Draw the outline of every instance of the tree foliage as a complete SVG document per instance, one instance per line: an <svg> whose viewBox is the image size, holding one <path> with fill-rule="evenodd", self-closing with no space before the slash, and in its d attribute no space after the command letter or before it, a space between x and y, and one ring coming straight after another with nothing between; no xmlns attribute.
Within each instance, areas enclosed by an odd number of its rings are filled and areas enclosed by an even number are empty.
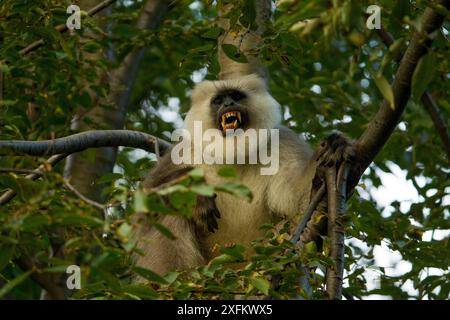
<svg viewBox="0 0 450 320"><path fill-rule="evenodd" d="M117 299L194 298L198 299L248 297L271 294L277 298L307 297L298 284L299 271L295 264L301 260L312 272L313 298L324 298L324 268L334 265L329 256L329 241L325 237L322 251L311 241L299 253L287 239L288 226L263 225L266 236L252 243L256 253L248 260L242 253L248 249L240 245L218 248L219 255L207 265L188 272L173 272L161 277L148 270L133 267L132 256L137 251L131 216L137 212L145 212L150 223L170 238L172 233L157 222L157 215L178 214L189 218L197 195L210 195L215 192L226 192L251 200L251 194L245 186L228 183L213 186L205 184L202 171L194 171L175 183L153 190L142 190L139 183L154 164L155 156L121 147L114 171L95 183L106 185L103 192L108 202L103 213L66 187L61 166L49 167L41 180L31 181L14 172L0 173L0 190L13 189L18 196L0 209L0 297L38 298L43 286L38 277L45 274L56 283L64 285L67 265L80 265L82 272L82 289L69 292L73 298ZM133 90L125 127L167 139L189 107L189 96L193 85L201 79L216 79L219 72L217 58L218 40L225 30L217 26L217 7L210 1L176 1L157 31L137 30L133 25L143 1L117 1L112 14L94 18L83 17L81 30L60 34L54 27L66 23L68 0L3 0L0 6L0 66L3 76L0 106L0 140L45 140L72 134L71 122L78 109L90 109L94 103L89 92L95 92L98 97L107 97L109 90L108 81L97 81L102 74L118 66L124 57L136 47L146 47L145 55ZM412 87L413 98L409 102L400 124L364 176L350 200L345 223L346 244L344 292L358 298L376 294L398 299L414 298L447 299L450 293L448 241L450 197L450 166L441 141L433 123L419 99L426 89L439 107L448 128L450 116L448 73L449 25L447 21L436 34L431 51L421 60L414 73ZM367 1L284 0L277 2L272 24L267 25L258 52L269 71L271 93L282 105L285 124L315 145L332 130L340 130L351 138L358 138L384 100L393 100L390 85L398 65L396 57L404 52L414 30L420 30L420 16L428 5L449 18L447 10L431 1L379 1L382 24L396 39L388 48L373 30L367 29L365 10L371 3ZM381 173L390 173L401 168L418 193L417 201L410 203L398 201L382 205L375 201L371 191L382 186ZM254 30L252 0L235 1L227 14L231 22L231 32L245 27ZM382 245L400 255L409 270L400 274L392 272L396 265L378 265L373 250ZM21 156L0 156L0 168L35 168L46 159ZM247 61L235 45L222 47L228 57L239 62ZM44 39L44 46L26 55L20 55L19 50L39 39ZM270 288L270 278L278 273L283 277L277 292ZM96 59L94 53L113 50L115 59ZM147 279L149 284L135 284L129 280L134 274ZM380 275L375 287L367 272L370 267ZM85 119L86 124L93 129L103 129L101 124ZM171 210L161 200L161 195L170 196ZM224 170L223 176L233 175L233 170ZM111 108L106 102L102 107Z"/></svg>

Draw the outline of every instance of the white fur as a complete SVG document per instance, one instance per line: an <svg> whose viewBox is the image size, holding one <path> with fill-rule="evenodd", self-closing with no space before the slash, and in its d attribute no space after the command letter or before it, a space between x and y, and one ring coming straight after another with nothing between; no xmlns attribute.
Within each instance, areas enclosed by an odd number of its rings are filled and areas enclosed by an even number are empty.
<svg viewBox="0 0 450 320"><path fill-rule="evenodd" d="M253 201L250 202L225 193L218 193L216 200L216 205L221 214L218 224L218 230L201 241L202 245L209 249L213 248L215 244L241 243L248 244L257 237L261 235L258 229L263 223L276 222L283 217L292 219L296 216L300 216L302 211L309 200L310 186L314 172L311 149L300 137L288 129L280 126L281 117L280 106L268 92L264 81L255 75L249 75L236 80L214 81L205 81L196 86L192 94L192 106L185 119L185 129L193 133L193 121L202 121L204 129L217 127L210 114L210 108L211 99L222 89L238 89L246 93L248 97L247 105L251 128L262 129L269 129L276 128L280 129L280 146L279 150L280 166L278 173L272 176L264 176L260 174L260 164L234 165L238 174L235 181L245 184L253 193ZM215 184L231 180L220 177L216 174L221 165L200 165L205 171L208 183ZM229 137L221 137L225 140Z"/></svg>
<svg viewBox="0 0 450 320"><path fill-rule="evenodd" d="M276 128L280 129L279 162L279 171L273 176L260 174L261 164L234 165L238 175L230 180L245 184L254 193L252 202L219 191L216 200L216 205L222 217L217 220L219 229L213 233L197 234L192 223L181 217L163 216L160 221L177 236L177 240L170 240L154 228L150 228L143 222L138 222L139 238L139 246L145 255L138 258L138 265L152 269L158 273L163 274L174 269L186 269L203 264L217 253L212 251L216 244L223 245L233 243L240 243L248 246L252 240L262 235L258 228L264 223L277 222L283 219L293 219L300 216L309 200L312 179L315 171L315 163L312 159L313 155L311 150L305 142L292 131L279 125L281 120L280 106L268 92L264 82L254 74L234 80L216 81L205 81L196 86L192 94L192 106L185 119L185 128L192 133L194 121L202 121L203 129L214 128L218 129L212 118L210 107L211 100L220 89L239 89L247 94L246 107L249 114L250 127L257 129L269 129ZM156 168L147 178L150 182L163 175L180 167L173 164L171 158L165 156L159 162ZM231 179L216 175L221 165L209 165L201 164L197 166L204 168L207 182L214 185ZM227 138L220 135L223 145Z"/></svg>

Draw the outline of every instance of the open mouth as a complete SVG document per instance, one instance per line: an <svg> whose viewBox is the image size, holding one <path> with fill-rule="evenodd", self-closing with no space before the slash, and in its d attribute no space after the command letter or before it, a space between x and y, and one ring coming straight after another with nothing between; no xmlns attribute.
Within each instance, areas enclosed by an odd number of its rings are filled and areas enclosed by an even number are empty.
<svg viewBox="0 0 450 320"><path fill-rule="evenodd" d="M231 129L235 130L241 127L242 123L242 116L240 111L230 111L223 113L221 116L221 126L223 131L228 130L226 129Z"/></svg>

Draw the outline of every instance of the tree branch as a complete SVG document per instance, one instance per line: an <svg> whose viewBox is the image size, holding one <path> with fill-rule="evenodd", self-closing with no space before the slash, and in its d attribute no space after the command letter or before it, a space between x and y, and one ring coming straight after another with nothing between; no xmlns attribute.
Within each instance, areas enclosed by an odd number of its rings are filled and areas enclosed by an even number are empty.
<svg viewBox="0 0 450 320"><path fill-rule="evenodd" d="M327 269L326 280L326 286L329 299L342 299L342 286L344 266L344 242L345 238L344 234L342 217L344 216L346 207L347 193L346 186L347 188L348 167L345 161L340 167L337 176L336 173L336 167L331 167L326 170L326 178L328 201L328 235L331 241L330 250L330 257L336 263L333 267Z"/></svg>
<svg viewBox="0 0 450 320"><path fill-rule="evenodd" d="M311 200L309 205L302 220L298 226L294 234L291 239L291 242L295 244L299 242L302 235L306 228L308 223L311 219L315 211L318 204L323 197L325 193L325 185L322 185L314 196ZM301 242L301 247L304 243L305 242Z"/></svg>
<svg viewBox="0 0 450 320"><path fill-rule="evenodd" d="M27 179L34 180L35 180L42 176L48 169L50 165L50 168L63 159L68 155L66 154L59 154L51 157L43 164L41 165L31 173L24 177ZM15 190L9 189L7 191L3 193L0 197L0 206L5 204L12 200L16 194Z"/></svg>
<svg viewBox="0 0 450 320"><path fill-rule="evenodd" d="M118 0L106 0L92 8L87 12L87 15L92 17L93 16L99 12L106 8ZM44 45L44 41L45 40L41 39L34 42L23 49L19 51L19 55L23 56L26 55L31 52L34 51ZM60 32L60 33L64 33L68 31L68 29L66 25L61 25L56 27L56 30Z"/></svg>
<svg viewBox="0 0 450 320"><path fill-rule="evenodd" d="M64 179L64 185L77 196L85 202L100 210L104 211L106 207L106 205L104 205L92 200L85 196L80 192L73 186L70 183L67 179Z"/></svg>
<svg viewBox="0 0 450 320"><path fill-rule="evenodd" d="M413 73L421 57L426 54L432 41L432 35L442 24L444 17L440 15L428 7L424 13L421 20L421 28L420 32L414 32L410 43L400 63L399 67L392 85L392 89L394 93L395 108L393 110L385 100L383 104L366 129L355 144L355 153L359 161L359 165L353 169L350 181L351 189L357 184L364 171L371 163L387 141L390 136L397 125L409 99L411 91L411 82ZM448 9L450 6L450 0L444 0L439 2Z"/></svg>
<svg viewBox="0 0 450 320"><path fill-rule="evenodd" d="M432 41L431 34L440 27L444 18L428 7L422 17L422 27L421 32L414 32L409 46L401 61L392 86L395 99L395 107L393 111L386 100L364 132L354 145L356 160L350 169L344 163L339 171L336 187L336 168L332 168L326 171L326 179L328 198L328 233L331 239L331 257L336 264L334 270L327 270L327 289L330 299L340 299L342 295L343 260L344 250L344 235L339 224L339 218L344 212L347 195L356 185L364 172L387 141L395 128L405 108L410 96L412 75L421 57L426 54ZM319 230L325 225L322 221L315 223L309 219L305 228L303 220L296 231L300 230L300 241L307 238L309 242L319 235ZM440 1L448 10L450 0ZM388 39L385 34L380 34L382 38ZM352 169L351 175L347 170ZM316 211L312 215L321 213Z"/></svg>
<svg viewBox="0 0 450 320"><path fill-rule="evenodd" d="M52 140L40 141L32 141L10 140L0 141L0 155L21 154L25 154L35 156L41 156L59 154L71 154L85 150L89 148L112 147L122 146L138 148L151 152L155 152L155 143L158 143L159 149L164 152L170 147L169 143L163 140L142 132L127 130L94 130L79 133L65 137Z"/></svg>
<svg viewBox="0 0 450 320"><path fill-rule="evenodd" d="M441 115L439 108L429 93L425 91L421 98L421 100L426 110L429 114L442 141L444 149L447 155L447 158L450 162L450 134L448 129ZM393 44L395 40L391 34L382 27L379 29L377 29L377 33L387 47L389 47ZM402 58L401 54L394 57L394 61L400 62Z"/></svg>
<svg viewBox="0 0 450 320"><path fill-rule="evenodd" d="M48 273L41 272L34 262L32 257L28 256L26 253L22 253L20 257L16 261L20 268L24 270L32 270L30 277L34 281L43 289L47 292L48 297L53 300L61 300L65 299L65 293L63 287L57 284L59 279L56 274Z"/></svg>

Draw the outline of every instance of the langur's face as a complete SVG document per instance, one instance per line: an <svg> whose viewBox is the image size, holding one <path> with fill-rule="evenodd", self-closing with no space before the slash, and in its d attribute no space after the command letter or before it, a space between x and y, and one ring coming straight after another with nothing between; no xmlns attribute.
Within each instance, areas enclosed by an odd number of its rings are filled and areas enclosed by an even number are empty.
<svg viewBox="0 0 450 320"><path fill-rule="evenodd" d="M226 131L240 129L246 130L250 128L257 129L271 129L280 123L281 119L279 104L274 100L267 90L264 81L256 75L250 75L236 79L220 81L205 81L197 85L192 94L192 105L185 120L185 128L190 131L192 127L193 121L202 121L203 130L213 128L221 131L224 136Z"/></svg>
<svg viewBox="0 0 450 320"><path fill-rule="evenodd" d="M213 123L215 123L217 129L221 130L225 136L226 130L246 129L249 124L249 108L247 107L249 102L246 93L238 89L225 89L217 92L217 94L212 97L210 104L211 114Z"/></svg>

